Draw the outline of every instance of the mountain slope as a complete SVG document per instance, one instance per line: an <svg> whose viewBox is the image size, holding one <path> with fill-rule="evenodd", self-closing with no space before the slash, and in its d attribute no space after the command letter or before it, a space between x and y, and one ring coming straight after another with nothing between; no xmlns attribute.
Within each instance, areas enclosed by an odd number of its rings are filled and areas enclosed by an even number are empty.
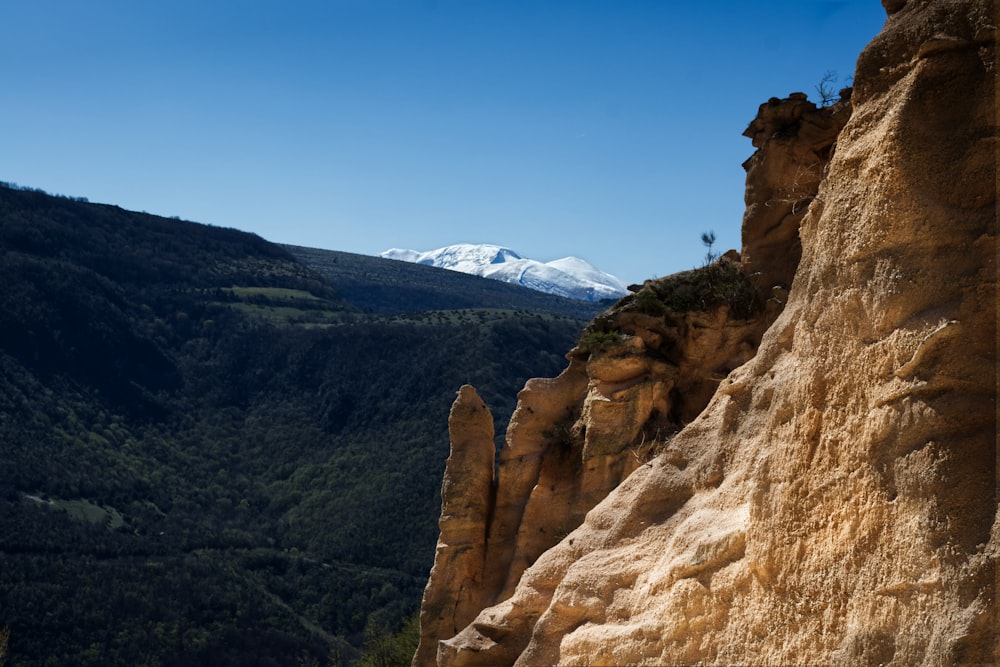
<svg viewBox="0 0 1000 667"><path fill-rule="evenodd" d="M367 314L285 249L252 235L7 187L0 191L0 406L0 625L10 625L12 662L21 665L292 665L357 655L366 627L395 626L416 608L433 549L448 403L457 387L472 378L499 404L498 431L514 406L512 398L528 376L557 369L584 322L540 311L469 308L389 315ZM351 283L363 293L363 276Z"/></svg>
<svg viewBox="0 0 1000 667"><path fill-rule="evenodd" d="M413 263L344 252L285 245L285 249L303 264L327 280L345 299L365 312L384 314L399 314L423 311L471 308L487 308L528 311L588 320L610 304L606 302L592 303L543 293L523 287L464 273Z"/></svg>
<svg viewBox="0 0 1000 667"><path fill-rule="evenodd" d="M582 259L570 257L546 263L524 258L508 248L486 244L458 244L425 252L400 249L392 249L381 253L381 257L438 267L489 278L568 298L592 302L619 298L627 293L627 287L618 279L597 269Z"/></svg>

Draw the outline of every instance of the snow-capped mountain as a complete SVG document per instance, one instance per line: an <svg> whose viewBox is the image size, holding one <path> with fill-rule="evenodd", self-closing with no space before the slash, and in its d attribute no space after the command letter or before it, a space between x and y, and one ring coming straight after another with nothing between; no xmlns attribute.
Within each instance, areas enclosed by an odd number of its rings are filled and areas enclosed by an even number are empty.
<svg viewBox="0 0 1000 667"><path fill-rule="evenodd" d="M626 286L621 280L598 269L582 259L569 257L545 263L522 257L509 248L486 244L457 244L425 252L403 249L391 249L381 253L380 257L433 266L504 281L559 296L592 302L610 298L618 298L628 293Z"/></svg>

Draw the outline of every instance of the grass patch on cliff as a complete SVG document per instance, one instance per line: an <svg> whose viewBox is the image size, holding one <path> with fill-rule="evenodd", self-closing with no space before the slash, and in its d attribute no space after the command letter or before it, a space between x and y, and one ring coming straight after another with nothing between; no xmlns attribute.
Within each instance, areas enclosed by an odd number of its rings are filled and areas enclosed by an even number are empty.
<svg viewBox="0 0 1000 667"><path fill-rule="evenodd" d="M606 332L596 331L586 331L580 338L577 344L577 348L582 352L590 353L595 352L604 352L618 344L622 341L622 334L617 331Z"/></svg>
<svg viewBox="0 0 1000 667"><path fill-rule="evenodd" d="M680 313L695 311L707 311L723 305L727 305L735 318L748 319L757 314L761 307L756 291L737 263L726 261L719 261L708 265L655 280L647 281L637 293L621 300L615 309L621 312L635 311L654 316L662 315L669 312Z"/></svg>

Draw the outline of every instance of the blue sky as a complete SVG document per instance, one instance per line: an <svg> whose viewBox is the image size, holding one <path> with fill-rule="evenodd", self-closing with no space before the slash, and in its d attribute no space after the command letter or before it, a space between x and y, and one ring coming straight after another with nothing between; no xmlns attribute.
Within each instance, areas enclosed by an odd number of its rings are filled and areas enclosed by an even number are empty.
<svg viewBox="0 0 1000 667"><path fill-rule="evenodd" d="M741 164L754 150L741 133L766 99L800 90L815 98L815 85L831 69L846 83L861 49L880 29L886 17L878 0L811 0L707 3L642 0L148 0L36 0L0 3L0 179L133 209L251 231L272 241L370 254L394 247L426 250L458 242L495 243L544 261L574 254L631 283L696 266L704 253L699 234L711 228L718 235L717 251L739 246L744 178Z"/></svg>

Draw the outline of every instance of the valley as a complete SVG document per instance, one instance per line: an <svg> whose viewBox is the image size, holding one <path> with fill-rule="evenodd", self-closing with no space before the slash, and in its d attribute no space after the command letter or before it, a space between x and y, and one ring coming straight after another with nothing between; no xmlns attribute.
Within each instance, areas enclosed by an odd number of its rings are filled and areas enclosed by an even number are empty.
<svg viewBox="0 0 1000 667"><path fill-rule="evenodd" d="M596 307L454 272L328 251L296 249L314 258L311 265L281 247L246 233L142 214L16 187L0 187L0 332L0 608L18 665L252 665L288 664L289 657L326 664L357 659L368 637L395 631L415 613L433 556L441 474L447 453L447 408L459 386L474 381L495 404L499 434L527 377L555 373ZM323 261L339 268L323 274Z"/></svg>

